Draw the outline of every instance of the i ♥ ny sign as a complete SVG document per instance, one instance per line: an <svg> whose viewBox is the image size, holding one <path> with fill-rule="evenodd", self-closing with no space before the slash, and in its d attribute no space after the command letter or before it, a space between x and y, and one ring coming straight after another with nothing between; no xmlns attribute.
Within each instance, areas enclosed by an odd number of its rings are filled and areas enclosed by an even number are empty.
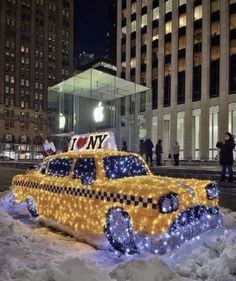
<svg viewBox="0 0 236 281"><path fill-rule="evenodd" d="M103 132L101 133L93 133L77 135L73 136L69 142L68 151L75 151L94 150L115 150L117 149L115 140L114 135L112 132Z"/></svg>

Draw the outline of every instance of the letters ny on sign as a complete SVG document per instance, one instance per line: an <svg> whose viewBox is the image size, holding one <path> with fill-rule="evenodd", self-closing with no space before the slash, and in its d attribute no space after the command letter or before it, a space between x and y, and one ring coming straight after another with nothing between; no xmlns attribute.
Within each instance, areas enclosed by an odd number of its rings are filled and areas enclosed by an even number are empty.
<svg viewBox="0 0 236 281"><path fill-rule="evenodd" d="M69 143L68 150L68 151L89 150L115 150L117 149L115 140L114 135L112 132L101 132L103 133L84 134L80 135L76 135L72 137Z"/></svg>

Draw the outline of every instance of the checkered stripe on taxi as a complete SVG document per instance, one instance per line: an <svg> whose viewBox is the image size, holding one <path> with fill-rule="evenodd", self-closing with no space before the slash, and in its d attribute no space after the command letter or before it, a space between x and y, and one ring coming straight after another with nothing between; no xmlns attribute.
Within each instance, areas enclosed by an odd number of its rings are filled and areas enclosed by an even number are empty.
<svg viewBox="0 0 236 281"><path fill-rule="evenodd" d="M140 196L127 195L123 194L112 193L100 191L92 190L84 188L80 188L70 187L67 186L63 187L45 184L39 184L35 182L25 181L20 181L18 180L13 182L13 185L16 186L42 190L55 193L56 194L66 194L74 196L83 197L87 198L100 200L104 201L113 202L135 206L138 206L146 208L150 207L154 209L158 209L158 205L157 202L153 202L153 198L144 198Z"/></svg>

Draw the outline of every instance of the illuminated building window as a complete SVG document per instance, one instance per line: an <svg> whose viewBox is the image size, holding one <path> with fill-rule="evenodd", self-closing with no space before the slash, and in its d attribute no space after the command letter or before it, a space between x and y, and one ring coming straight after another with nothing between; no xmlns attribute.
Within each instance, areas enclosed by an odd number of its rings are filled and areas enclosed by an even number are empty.
<svg viewBox="0 0 236 281"><path fill-rule="evenodd" d="M149 0L142 0L142 7L148 6L147 5L147 1Z"/></svg>
<svg viewBox="0 0 236 281"><path fill-rule="evenodd" d="M131 61L130 65L132 69L133 68L136 68L136 58L132 58Z"/></svg>
<svg viewBox="0 0 236 281"><path fill-rule="evenodd" d="M165 13L168 13L172 11L172 0L167 0L165 3Z"/></svg>
<svg viewBox="0 0 236 281"><path fill-rule="evenodd" d="M160 19L159 18L159 7L157 7L153 9L153 21L156 20Z"/></svg>
<svg viewBox="0 0 236 281"><path fill-rule="evenodd" d="M219 138L218 135L218 120L219 110L219 106L211 106L209 109L209 159L212 160L218 155L218 151L216 147L216 144Z"/></svg>
<svg viewBox="0 0 236 281"><path fill-rule="evenodd" d="M202 5L198 5L200 6L196 6L194 9L194 19L195 21L201 19L202 17Z"/></svg>
<svg viewBox="0 0 236 281"><path fill-rule="evenodd" d="M215 0L211 1L211 12L213 13L219 10L220 9L220 5L219 0Z"/></svg>
<svg viewBox="0 0 236 281"><path fill-rule="evenodd" d="M220 22L218 21L214 21L213 23L212 21L211 30L211 34L212 36L216 36L220 35Z"/></svg>
<svg viewBox="0 0 236 281"><path fill-rule="evenodd" d="M56 159L52 159L49 163L48 174L51 176L60 177L64 177L69 175L69 172L73 161L71 160L73 159L69 159L55 158Z"/></svg>
<svg viewBox="0 0 236 281"><path fill-rule="evenodd" d="M146 53L142 53L141 56L141 64L146 64L147 62L147 60Z"/></svg>
<svg viewBox="0 0 236 281"><path fill-rule="evenodd" d="M185 36L181 36L180 38L179 36L179 50L181 50L186 48L186 37Z"/></svg>
<svg viewBox="0 0 236 281"><path fill-rule="evenodd" d="M131 12L132 14L136 13L136 2L135 2L133 3L132 4L131 8Z"/></svg>
<svg viewBox="0 0 236 281"><path fill-rule="evenodd" d="M165 26L165 34L168 34L172 32L172 22L170 21L166 23Z"/></svg>
<svg viewBox="0 0 236 281"><path fill-rule="evenodd" d="M153 41L159 38L159 33L158 28L154 28L153 31L153 38L152 39Z"/></svg>
<svg viewBox="0 0 236 281"><path fill-rule="evenodd" d="M126 68L126 61L123 61L122 63L122 67L125 68Z"/></svg>
<svg viewBox="0 0 236 281"><path fill-rule="evenodd" d="M186 0L179 0L179 6L186 4Z"/></svg>
<svg viewBox="0 0 236 281"><path fill-rule="evenodd" d="M180 15L179 20L179 28L187 26L186 25L186 14L182 15Z"/></svg>
<svg viewBox="0 0 236 281"><path fill-rule="evenodd" d="M184 153L184 129L185 117L185 113L183 112L178 112L177 115L177 140L179 144L180 148L179 155L180 153L179 158L182 159L184 158L183 151Z"/></svg>
<svg viewBox="0 0 236 281"><path fill-rule="evenodd" d="M147 35L145 32L143 35L142 33L141 40L141 44L142 46L147 44Z"/></svg>
<svg viewBox="0 0 236 281"><path fill-rule="evenodd" d="M136 20L134 21L132 21L131 24L131 32L136 32Z"/></svg>
<svg viewBox="0 0 236 281"><path fill-rule="evenodd" d="M193 121L193 144L193 159L198 160L200 159L200 151L201 153L200 146L200 140L201 116L201 109L195 109L192 111Z"/></svg>
<svg viewBox="0 0 236 281"><path fill-rule="evenodd" d="M165 56L171 54L171 42L167 42L166 44L165 42Z"/></svg>
<svg viewBox="0 0 236 281"><path fill-rule="evenodd" d="M141 27L143 27L147 25L147 14L143 14L145 15L142 15L142 20Z"/></svg>

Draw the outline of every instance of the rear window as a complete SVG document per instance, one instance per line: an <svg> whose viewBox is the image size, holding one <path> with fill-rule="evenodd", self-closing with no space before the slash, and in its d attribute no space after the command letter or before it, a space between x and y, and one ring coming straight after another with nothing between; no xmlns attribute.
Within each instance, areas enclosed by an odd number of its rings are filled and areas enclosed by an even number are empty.
<svg viewBox="0 0 236 281"><path fill-rule="evenodd" d="M52 159L49 163L48 174L51 176L59 177L63 177L68 176L70 171L73 160L72 159L62 158L54 158L56 159Z"/></svg>

